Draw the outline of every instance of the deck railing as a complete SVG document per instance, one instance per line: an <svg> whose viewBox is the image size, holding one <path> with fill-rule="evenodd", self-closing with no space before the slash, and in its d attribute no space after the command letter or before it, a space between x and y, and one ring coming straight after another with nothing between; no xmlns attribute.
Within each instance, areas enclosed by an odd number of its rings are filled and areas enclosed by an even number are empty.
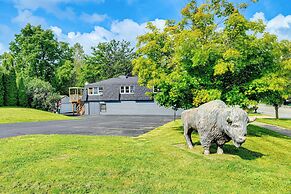
<svg viewBox="0 0 291 194"><path fill-rule="evenodd" d="M79 102L82 98L84 89L79 87L71 87L70 86L69 91L70 102L72 103L76 102L75 103Z"/></svg>

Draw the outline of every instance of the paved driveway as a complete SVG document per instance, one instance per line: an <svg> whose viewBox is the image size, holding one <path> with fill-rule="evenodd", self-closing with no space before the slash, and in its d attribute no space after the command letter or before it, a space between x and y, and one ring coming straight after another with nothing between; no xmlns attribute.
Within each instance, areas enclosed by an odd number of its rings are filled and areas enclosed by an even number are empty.
<svg viewBox="0 0 291 194"><path fill-rule="evenodd" d="M4 124L0 124L0 138L32 134L71 134L94 135L99 135L122 136L138 136L147 132L172 120L172 117L166 116L87 116L80 119L81 120L59 121L40 122L28 123Z"/></svg>
<svg viewBox="0 0 291 194"><path fill-rule="evenodd" d="M275 117L275 110L273 106L266 105L262 104L259 104L258 112L263 114L268 115L272 117ZM282 118L289 118L290 120L291 116L291 107L287 106L283 106L279 108L279 117Z"/></svg>

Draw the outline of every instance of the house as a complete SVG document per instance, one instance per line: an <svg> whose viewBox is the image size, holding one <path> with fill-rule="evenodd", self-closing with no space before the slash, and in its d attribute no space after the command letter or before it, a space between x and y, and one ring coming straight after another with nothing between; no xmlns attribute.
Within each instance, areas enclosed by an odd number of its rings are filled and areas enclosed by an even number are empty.
<svg viewBox="0 0 291 194"><path fill-rule="evenodd" d="M76 110L77 106L76 108L71 101L69 96L65 95L63 95L58 103L59 107L59 113L62 114L69 114L73 113L73 109L75 113L76 111L77 113L77 108Z"/></svg>
<svg viewBox="0 0 291 194"><path fill-rule="evenodd" d="M70 98L68 96L64 95L65 96L61 96L61 99L59 103L60 108L59 111L60 114L63 114L72 112L72 103L70 103Z"/></svg>
<svg viewBox="0 0 291 194"><path fill-rule="evenodd" d="M84 90L81 101L82 101L84 108L84 114L87 115L174 115L174 110L170 108L166 108L158 105L151 97L146 94L148 92L153 92L153 90L149 89L138 84L138 77L119 76L121 77L104 80L96 83L86 84ZM177 115L181 114L182 110L178 110Z"/></svg>

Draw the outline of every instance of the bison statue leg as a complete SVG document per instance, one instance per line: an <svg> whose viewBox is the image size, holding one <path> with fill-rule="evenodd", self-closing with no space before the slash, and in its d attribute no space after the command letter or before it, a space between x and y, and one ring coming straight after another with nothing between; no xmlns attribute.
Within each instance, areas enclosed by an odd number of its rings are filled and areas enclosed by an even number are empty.
<svg viewBox="0 0 291 194"><path fill-rule="evenodd" d="M210 153L210 151L211 141L207 139L204 137L205 138L201 137L200 136L200 141L202 146L204 149L204 155L209 155Z"/></svg>
<svg viewBox="0 0 291 194"><path fill-rule="evenodd" d="M217 145L217 154L223 154L223 145Z"/></svg>
<svg viewBox="0 0 291 194"><path fill-rule="evenodd" d="M209 155L210 153L209 148L204 150L204 155Z"/></svg>
<svg viewBox="0 0 291 194"><path fill-rule="evenodd" d="M190 149L194 148L193 147L193 144L191 136L191 134L193 131L193 130L190 126L190 129L186 123L184 126L184 134L186 141L187 144Z"/></svg>

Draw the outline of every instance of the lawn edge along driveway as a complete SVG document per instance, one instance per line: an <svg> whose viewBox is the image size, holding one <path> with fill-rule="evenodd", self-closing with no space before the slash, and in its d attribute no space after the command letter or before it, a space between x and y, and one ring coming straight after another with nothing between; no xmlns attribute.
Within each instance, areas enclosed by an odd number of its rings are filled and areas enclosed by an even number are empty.
<svg viewBox="0 0 291 194"><path fill-rule="evenodd" d="M38 134L68 134L91 135L114 136L138 136L147 132L168 122L172 120L172 117L166 116L84 116L77 120L56 121L38 122L25 123L3 124L0 125L0 138L15 136L27 135Z"/></svg>

